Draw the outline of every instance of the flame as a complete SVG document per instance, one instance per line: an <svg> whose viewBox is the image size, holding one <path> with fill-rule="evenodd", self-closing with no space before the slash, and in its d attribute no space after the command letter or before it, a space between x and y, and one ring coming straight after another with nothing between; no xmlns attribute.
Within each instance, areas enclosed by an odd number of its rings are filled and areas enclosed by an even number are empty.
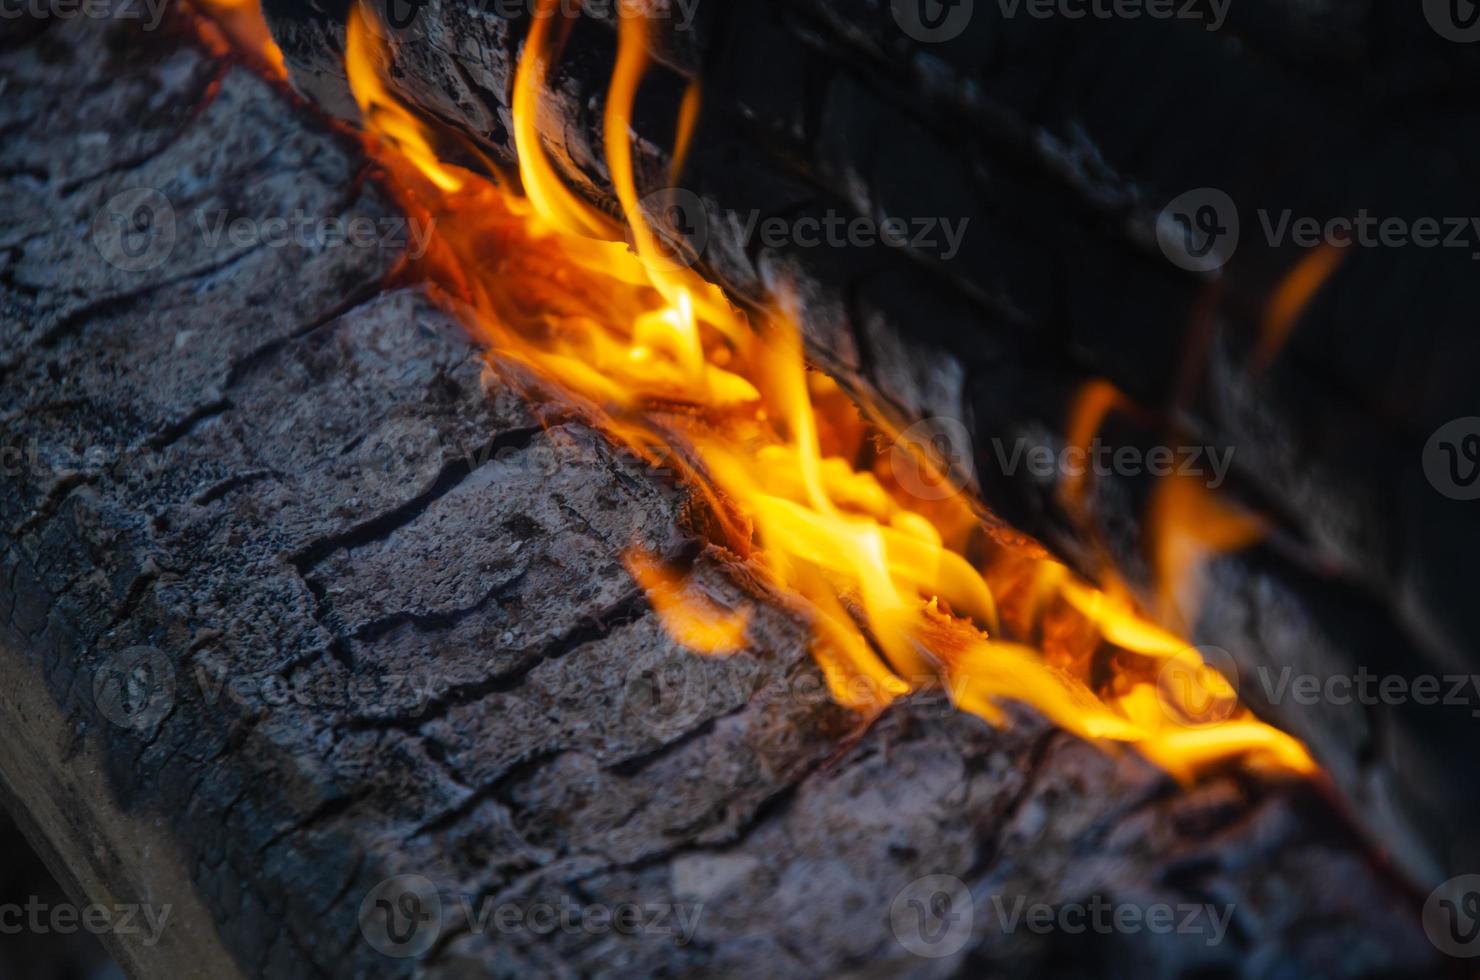
<svg viewBox="0 0 1480 980"><path fill-rule="evenodd" d="M432 146L425 127L395 99L387 93L382 82L384 49L374 43L369 22L360 4L356 3L350 10L347 24L345 57L353 94L365 128L379 135L414 163L440 191L454 193L463 188L464 180L442 165Z"/></svg>
<svg viewBox="0 0 1480 980"><path fill-rule="evenodd" d="M1155 587L1156 611L1162 622L1187 623L1200 606L1204 573L1212 558L1251 547L1269 534L1267 521L1223 501L1191 476L1173 475L1162 478L1155 488L1146 519L1146 536ZM1113 643L1156 656L1185 644L1146 621L1132 607L1129 589L1110 567L1103 572L1109 580L1105 594L1068 584L1064 585L1066 597L1101 628L1102 634ZM1110 382L1099 378L1082 385L1069 412L1066 444L1086 456L1112 411L1137 412L1135 404ZM1059 498L1068 513L1087 533L1094 534L1088 498L1088 466L1067 474L1060 485Z"/></svg>
<svg viewBox="0 0 1480 980"><path fill-rule="evenodd" d="M1328 242L1308 252L1281 283L1273 295L1267 307L1261 329L1261 335L1253 359L1255 370L1265 370L1284 347L1303 313L1329 279L1341 265L1346 255L1344 248Z"/></svg>
<svg viewBox="0 0 1480 980"><path fill-rule="evenodd" d="M1243 550L1263 539L1269 530L1263 519L1225 503L1194 478L1173 476L1160 481L1153 497L1147 523L1152 547L1152 560L1158 593L1158 609L1164 621L1177 621L1188 618L1188 612L1199 608L1206 564L1216 555Z"/></svg>
<svg viewBox="0 0 1480 980"><path fill-rule="evenodd" d="M697 588L693 582L674 572L643 550L633 547L623 555L624 566L643 589L671 635L688 649L705 654L722 655L736 653L744 647L749 623L749 610L731 610L720 605Z"/></svg>
<svg viewBox="0 0 1480 980"><path fill-rule="evenodd" d="M551 162L537 125L557 47L558 0L540 0L519 62L512 99L522 195L441 161L427 128L386 90L385 54L360 7L349 20L346 69L377 153L408 211L435 217L436 240L419 270L448 293L497 369L516 381L558 391L614 440L677 470L713 510L716 539L784 601L804 611L812 624L814 655L837 701L870 715L927 684L943 686L959 707L1001 725L1010 701L1029 705L1063 728L1087 739L1132 745L1181 780L1228 761L1309 774L1316 766L1298 741L1254 719L1243 706L1216 724L1196 724L1197 713L1157 688L1158 669L1174 656L1201 660L1188 644L1140 617L1130 599L1097 591L1036 550L994 541L963 500L917 501L896 483L857 409L830 380L807 370L795 315L784 308L746 314L688 265L683 242L669 242L649 220L635 182L629 119L648 63L645 21L622 6L617 55L604 115L604 150L631 244L622 240L623 228L571 189ZM702 653L726 654L744 646L747 613L724 608L656 559L632 548L623 560L676 640ZM684 98L676 158L683 159L702 103L696 86Z"/></svg>
<svg viewBox="0 0 1480 980"><path fill-rule="evenodd" d="M220 27L235 49L244 53L271 77L286 81L288 74L284 56L272 37L260 8L260 0L197 0L213 22Z"/></svg>
<svg viewBox="0 0 1480 980"><path fill-rule="evenodd" d="M1089 382L1082 386L1071 407L1069 427L1066 436L1066 444L1081 454L1081 458L1087 458L1091 450L1093 441L1099 433L1112 410L1125 409L1130 403L1110 381L1101 379ZM1059 491L1060 499L1067 511L1078 519L1086 519L1089 468L1085 466L1066 474Z"/></svg>

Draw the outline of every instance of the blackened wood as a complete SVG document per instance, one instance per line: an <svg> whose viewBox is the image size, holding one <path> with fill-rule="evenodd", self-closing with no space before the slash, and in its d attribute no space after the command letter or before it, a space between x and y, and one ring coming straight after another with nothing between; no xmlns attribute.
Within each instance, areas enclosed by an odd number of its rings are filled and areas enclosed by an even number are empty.
<svg viewBox="0 0 1480 980"><path fill-rule="evenodd" d="M894 14L907 4L822 0L672 4L651 41L661 66L647 80L634 125L643 195L667 188L676 109L686 84L702 76L705 111L680 185L702 200L704 267L742 302L773 303L780 287L800 296L812 356L902 428L927 418L964 424L971 441L956 460L987 507L1097 577L1112 565L1151 596L1148 513L1156 481L1142 472L1111 473L1094 480L1088 524L1064 508L1062 472L1032 473L1020 450L1064 447L1074 399L1090 382L1109 381L1125 398L1101 433L1108 448L1199 447L1233 458L1221 499L1260 513L1274 529L1261 545L1213 562L1204 605L1187 627L1195 640L1230 652L1248 702L1313 746L1373 835L1419 879L1432 883L1480 866L1473 821L1480 785L1453 775L1475 767L1475 696L1419 705L1412 696L1381 696L1371 678L1464 689L1480 660L1480 629L1467 608L1480 527L1474 504L1447 496L1425 477L1424 456L1441 425L1480 414L1473 378L1480 360L1470 316L1480 297L1469 248L1353 248L1301 318L1289 342L1266 367L1258 347L1269 302L1307 251L1263 230L1293 219L1369 216L1462 222L1478 205L1468 176L1480 154L1470 89L1476 53L1439 35L1420 10L1367 2L1330 9L1273 0L1233 5L1226 20L1126 20L1007 17L999 5L979 4L960 35L940 44L915 41ZM512 162L512 76L529 23L527 8L438 0L385 33L395 92L505 164ZM539 130L568 181L609 212L617 209L602 157L602 107L615 47L610 25L583 16L566 43L542 99ZM1242 245L1217 277L1185 272L1158 250L1157 211L1182 192L1211 187L1228 193L1242 219ZM344 9L269 1L266 7L302 89L324 105L354 115L341 71ZM771 244L763 222L834 217L969 222L957 255L938 231L932 247L809 247L790 231ZM1337 696L1293 697L1290 678L1311 679Z"/></svg>
<svg viewBox="0 0 1480 980"><path fill-rule="evenodd" d="M2 46L0 269L7 446L23 449L0 498L0 723L7 732L0 767L14 800L87 892L168 904L212 931L170 933L170 959L133 944L121 953L142 975L224 975L219 943L248 977L564 975L1117 974L1208 972L1256 977L1270 965L1335 976L1431 974L1441 967L1418 922L1418 899L1399 888L1310 785L1227 776L1183 792L1134 756L1111 757L1025 716L1003 733L929 698L899 708L866 730L824 696L803 625L686 537L682 488L626 458L556 404L520 399L424 291L385 291L402 249L294 241L280 247L212 239L196 217L226 211L253 226L300 209L313 218L395 218L356 147L268 83L202 47L176 22L165 32L75 18ZM719 598L753 610L749 649L730 660L696 658L671 644L618 559L634 538L663 554L690 554ZM1098 899L1133 906L1209 904L1234 915L1228 932L1053 934L1006 927L997 908ZM373 942L387 878L426 876L442 896L441 939L420 961L386 958ZM674 941L675 915L638 934L522 926L538 905L674 908L695 926L687 944ZM970 928L952 956L922 960L911 900L930 906L930 875L952 875L970 889ZM117 193L158 192L177 217L175 242L152 253L162 226L133 209L91 236ZM517 913L475 930L461 918L461 899Z"/></svg>

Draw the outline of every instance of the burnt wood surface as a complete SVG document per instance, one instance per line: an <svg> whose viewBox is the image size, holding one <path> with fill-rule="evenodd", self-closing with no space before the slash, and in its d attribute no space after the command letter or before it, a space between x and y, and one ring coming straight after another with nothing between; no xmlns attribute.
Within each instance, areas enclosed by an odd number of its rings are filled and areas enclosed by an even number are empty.
<svg viewBox="0 0 1480 980"><path fill-rule="evenodd" d="M1203 604L1189 623L1171 609L1165 620L1232 655L1247 702L1312 745L1372 834L1418 879L1432 883L1480 866L1479 783L1454 775L1475 768L1475 697L1435 706L1407 698L1295 699L1279 679L1385 677L1463 687L1480 663L1480 631L1469 611L1480 524L1474 503L1443 495L1425 478L1424 454L1440 425L1480 413L1473 311L1480 300L1471 248L1352 248L1268 364L1258 348L1270 302L1307 250L1264 238L1282 216L1466 220L1478 203L1470 176L1480 156L1472 89L1480 57L1433 31L1418 4L1236 2L1216 32L1203 20L1007 18L1001 5L980 2L960 35L941 44L914 41L893 14L904 4L854 0L664 3L651 46L661 63L646 81L635 119L641 194L652 194L659 226L680 216L705 268L737 298L765 305L781 287L799 296L812 357L902 428L928 418L963 423L971 437L955 462L988 508L1096 577L1112 566L1151 595L1147 516L1156 480L1127 472L1093 479L1087 522L1063 507L1061 476L1005 464L1023 446L1064 447L1074 398L1091 382L1109 382L1125 399L1100 431L1108 447L1198 446L1234 456L1220 499L1262 515L1273 531L1257 546L1212 562ZM507 6L435 0L383 17L394 91L507 167L512 161L511 83L529 20ZM593 202L617 211L601 152L602 105L615 51L611 25L583 15L565 43L542 99L539 126L555 164ZM341 62L344 2L268 0L267 11L301 89L331 111L353 118ZM1242 243L1219 275L1185 272L1158 249L1157 212L1180 193L1210 186L1228 194L1242 221ZM969 221L958 255L937 249L765 243L751 222L831 216ZM679 187L702 201L703 219L671 209L669 149L683 89L701 77L704 110Z"/></svg>
<svg viewBox="0 0 1480 980"><path fill-rule="evenodd" d="M23 24L0 38L0 324L5 332L0 384L7 464L0 504L0 766L6 800L77 897L173 905L176 923L153 948L113 936L117 956L138 976L230 976L241 976L736 975L1433 975L1443 966L1419 925L1421 898L1398 886L1312 785L1227 775L1183 791L1133 755L1109 756L1025 716L1001 732L930 697L897 707L868 728L824 698L803 625L685 532L683 488L625 458L558 404L522 399L424 290L389 288L401 249L296 241L277 247L209 236L215 218L394 218L354 140L172 19L152 33L135 22L76 18ZM631 541L690 558L719 600L753 609L749 649L729 660L699 658L673 647L618 557ZM1201 904L1233 908L1228 934L1059 933L1003 928L996 904L1089 902L1097 898L1133 906ZM461 918L461 899L496 907L662 905L697 918L686 944L659 928L639 933L475 927ZM403 874L431 880L446 910L422 959L391 959L372 940L382 882ZM969 930L952 956L924 959L909 951L911 884L934 874L965 882ZM116 194L161 194L176 219L171 242L130 203L118 225Z"/></svg>

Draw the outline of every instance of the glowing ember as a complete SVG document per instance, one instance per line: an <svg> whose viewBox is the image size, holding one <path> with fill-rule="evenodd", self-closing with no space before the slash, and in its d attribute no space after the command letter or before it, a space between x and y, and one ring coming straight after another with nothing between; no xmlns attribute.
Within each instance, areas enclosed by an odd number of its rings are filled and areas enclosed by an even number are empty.
<svg viewBox="0 0 1480 980"><path fill-rule="evenodd" d="M1065 730L1106 743L1129 743L1180 779L1232 758L1253 765L1311 773L1315 765L1298 741L1256 720L1235 698L1231 687L1184 642L1138 615L1128 592L1103 593L1076 579L1064 566L989 538L961 498L917 500L899 486L856 410L831 382L806 370L795 320L782 309L760 316L737 311L717 287L674 258L642 212L633 173L628 119L647 64L644 20L625 16L604 119L605 149L613 185L633 236L568 189L548 159L538 133L538 101L555 51L551 35L561 23L556 0L541 0L519 65L513 103L522 195L439 160L429 128L386 91L383 42L369 11L356 8L349 21L346 69L372 143L409 212L436 219L437 239L419 271L446 291L495 363L520 366L581 408L613 439L680 471L713 508L725 547L811 614L814 655L838 701L869 713L926 684L941 684L961 708L1000 724L1006 702L1027 703ZM635 550L625 560L675 639L700 652L720 655L743 647L747 615L719 607L680 574ZM1191 575L1200 556L1253 541L1248 527L1233 516L1213 524L1214 537L1187 532L1168 545L1164 561L1176 575ZM1168 485L1159 517L1178 529L1206 520L1212 506ZM695 87L684 101L675 158L681 162L701 103ZM1103 393L1087 402L1079 436L1087 440L1114 402ZM1195 679L1192 685L1158 683L1169 667ZM986 555L980 568L967 555Z"/></svg>

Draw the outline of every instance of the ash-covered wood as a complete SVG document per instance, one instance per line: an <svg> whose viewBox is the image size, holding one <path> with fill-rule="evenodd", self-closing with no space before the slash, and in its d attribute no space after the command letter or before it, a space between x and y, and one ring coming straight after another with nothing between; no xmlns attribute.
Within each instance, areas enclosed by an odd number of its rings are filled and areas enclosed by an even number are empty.
<svg viewBox="0 0 1480 980"><path fill-rule="evenodd" d="M353 247L317 235L269 246L246 233L293 214L392 228L395 216L354 144L272 85L204 48L177 20L158 32L82 18L39 24L0 43L0 257L7 463L0 513L0 769L8 794L88 896L174 906L179 924L157 947L114 936L121 959L142 975L197 976L242 976L837 975L1426 975L1442 968L1418 921L1421 899L1399 887L1312 786L1229 775L1183 791L1134 756L1110 757L1024 716L1005 733L926 697L867 727L825 698L802 625L687 537L682 488L626 458L556 405L521 401L424 291L385 288L404 251L392 237ZM698 658L674 647L618 559L634 538L662 554L690 556L719 597L753 611L750 648L730 660ZM1076 906L1175 910L1179 931L1030 929L1017 911ZM176 219L166 246L158 198L141 214L138 191L161 195ZM237 238L210 236L221 213L247 220ZM639 926L612 927L612 910L637 908Z"/></svg>
<svg viewBox="0 0 1480 980"><path fill-rule="evenodd" d="M1288 222L1358 216L1472 229L1475 51L1440 36L1417 5L1314 5L1275 0L1196 9L1196 19L1038 17L979 2L958 33L937 44L912 38L896 4L846 0L674 3L659 6L651 47L661 63L646 81L635 122L641 193L656 194L653 221L675 223L668 153L683 87L702 77L704 113L679 185L695 202L676 231L734 296L764 305L781 289L798 294L813 358L890 417L926 445L965 426L954 461L992 512L1038 537L1094 577L1112 565L1151 595L1149 452L1163 446L1196 484L1263 516L1274 530L1257 546L1214 561L1191 636L1231 653L1246 701L1312 745L1376 840L1426 883L1480 867L1471 815L1480 803L1475 782L1452 777L1475 766L1474 675L1480 642L1468 596L1480 533L1475 507L1426 478L1442 425L1480 414L1473 377L1480 360L1470 316L1480 298L1470 247L1353 247L1298 320L1287 344L1263 340L1270 303L1310 250L1297 245ZM436 0L385 31L394 91L507 165L513 159L511 89L529 18L520 7ZM567 180L614 214L617 210L602 157L602 109L615 46L609 24L585 16L570 32L542 99L539 128ZM353 116L341 68L343 4L266 3L299 87L330 110ZM1242 223L1241 245L1217 277L1179 269L1157 246L1157 211L1179 195L1210 187L1226 193ZM1124 398L1100 430L1106 471L1093 479L1087 522L1063 505L1064 469L1027 463L1034 446L1063 450L1076 397L1092 382L1108 381ZM911 246L817 242L822 221L908 221ZM1425 704L1411 694L1430 683L1459 694ZM1292 695L1290 681L1319 685L1316 697ZM1134 467L1113 462L1120 448L1136 450Z"/></svg>

